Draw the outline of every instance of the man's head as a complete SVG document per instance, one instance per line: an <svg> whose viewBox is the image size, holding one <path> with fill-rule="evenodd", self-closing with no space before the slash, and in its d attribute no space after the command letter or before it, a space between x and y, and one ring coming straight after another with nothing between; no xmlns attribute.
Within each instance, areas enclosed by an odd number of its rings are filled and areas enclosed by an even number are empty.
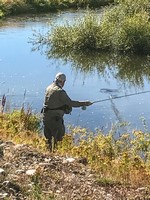
<svg viewBox="0 0 150 200"><path fill-rule="evenodd" d="M55 81L61 84L62 86L63 87L66 80L66 75L64 73L58 72L60 73L57 73L55 77Z"/></svg>

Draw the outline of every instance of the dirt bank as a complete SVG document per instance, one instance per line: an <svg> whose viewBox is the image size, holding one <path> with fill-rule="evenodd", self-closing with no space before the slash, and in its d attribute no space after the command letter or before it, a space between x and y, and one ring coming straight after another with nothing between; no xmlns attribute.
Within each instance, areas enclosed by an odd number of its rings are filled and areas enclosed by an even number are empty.
<svg viewBox="0 0 150 200"><path fill-rule="evenodd" d="M87 164L87 159L78 159L59 156L51 153L44 154L39 152L31 147L23 144L17 145L11 142L6 142L0 141L0 199L23 200L37 199L38 200L42 199L71 200L127 200L131 199L142 200L150 200L150 192L148 188L144 187L136 188L129 186L123 186L120 184L104 183L106 182L99 181L98 177L91 171Z"/></svg>

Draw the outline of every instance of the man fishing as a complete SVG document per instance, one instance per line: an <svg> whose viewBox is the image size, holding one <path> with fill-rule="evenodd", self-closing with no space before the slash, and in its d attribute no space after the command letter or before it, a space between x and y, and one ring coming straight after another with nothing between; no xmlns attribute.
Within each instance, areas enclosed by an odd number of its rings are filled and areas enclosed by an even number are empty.
<svg viewBox="0 0 150 200"><path fill-rule="evenodd" d="M50 85L48 86L46 90L43 111L44 136L47 140L48 143L51 151L52 147L52 137L54 140L54 147L56 146L57 142L62 140L64 135L65 135L65 129L64 122L63 118L64 114L68 114L72 111L72 107L79 107L88 106L92 105L92 102L88 101L75 101L70 99L65 90L62 89L64 86L66 79L66 75L60 72L55 76L55 81Z"/></svg>

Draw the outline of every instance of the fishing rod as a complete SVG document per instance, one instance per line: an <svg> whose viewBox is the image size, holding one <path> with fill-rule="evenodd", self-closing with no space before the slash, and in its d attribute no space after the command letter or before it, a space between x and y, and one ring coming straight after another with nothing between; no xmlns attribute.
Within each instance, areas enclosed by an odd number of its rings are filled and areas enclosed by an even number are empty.
<svg viewBox="0 0 150 200"><path fill-rule="evenodd" d="M92 104L97 103L107 101L111 99L116 99L125 97L137 95L146 93L150 92L150 90L148 90L146 91L140 92L128 94L127 95L115 96L116 97L111 96L111 98L104 99L91 102L94 103Z"/></svg>

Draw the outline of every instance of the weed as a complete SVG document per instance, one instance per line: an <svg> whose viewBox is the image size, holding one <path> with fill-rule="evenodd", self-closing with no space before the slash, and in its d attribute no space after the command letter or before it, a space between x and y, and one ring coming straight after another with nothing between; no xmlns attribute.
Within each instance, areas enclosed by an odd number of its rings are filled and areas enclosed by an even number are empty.
<svg viewBox="0 0 150 200"><path fill-rule="evenodd" d="M115 182L111 180L104 178L100 178L96 180L97 184L104 187L107 186L112 186L120 184L119 182Z"/></svg>
<svg viewBox="0 0 150 200"><path fill-rule="evenodd" d="M41 185L42 183L40 179L40 174L36 173L38 174L33 175L31 178L32 185L32 189L30 197L31 200L54 200L56 199L54 194L52 193L53 194L48 194L48 195L43 193L42 190Z"/></svg>

